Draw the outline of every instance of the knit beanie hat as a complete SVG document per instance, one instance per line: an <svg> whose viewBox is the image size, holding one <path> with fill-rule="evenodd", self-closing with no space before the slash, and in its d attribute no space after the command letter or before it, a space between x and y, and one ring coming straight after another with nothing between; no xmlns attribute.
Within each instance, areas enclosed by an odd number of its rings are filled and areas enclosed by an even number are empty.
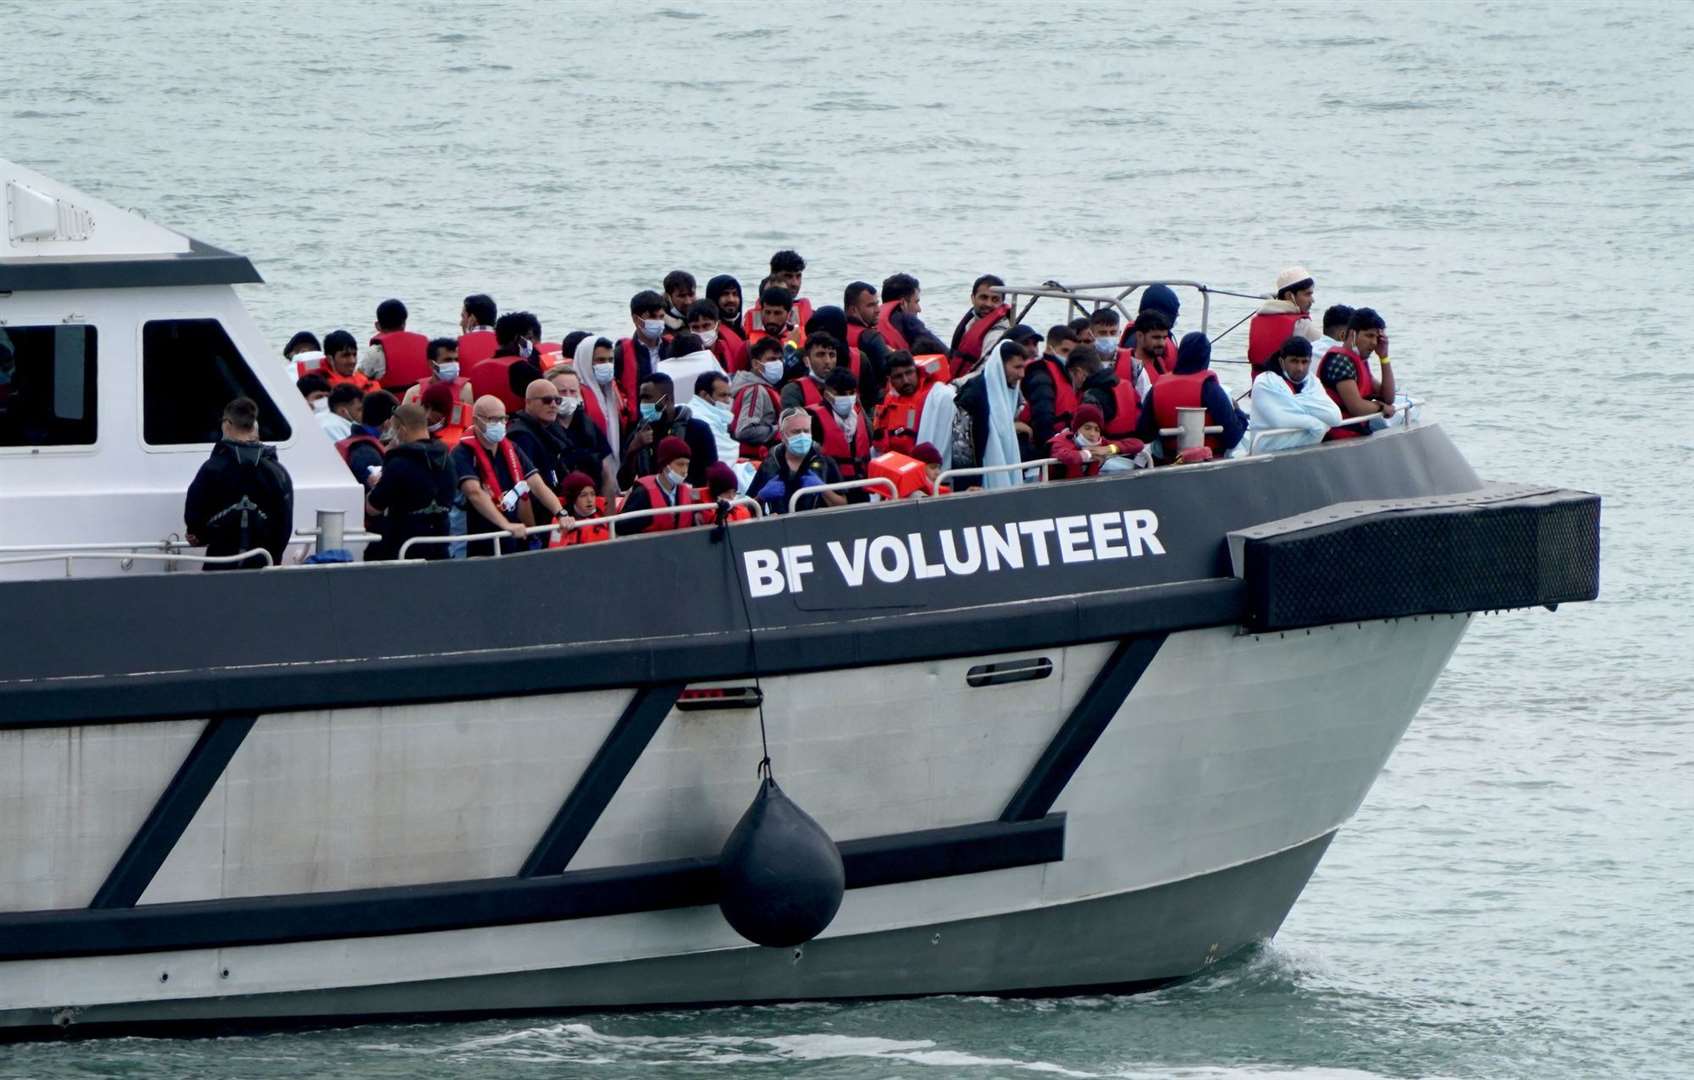
<svg viewBox="0 0 1694 1080"><path fill-rule="evenodd" d="M1139 303L1138 311L1157 310L1164 314L1169 322L1174 326L1180 310L1180 302L1174 290L1163 284L1154 284L1146 288Z"/></svg>
<svg viewBox="0 0 1694 1080"><path fill-rule="evenodd" d="M663 469L676 460L691 458L691 450L687 443L681 438L674 436L667 436L659 441L656 451L656 464L659 469Z"/></svg>
<svg viewBox="0 0 1694 1080"><path fill-rule="evenodd" d="M1092 404L1083 404L1076 408L1072 415L1072 430L1076 431L1086 424L1092 423L1102 427L1104 422L1103 414L1100 408Z"/></svg>
<svg viewBox="0 0 1694 1080"><path fill-rule="evenodd" d="M1211 357L1211 343L1203 332L1195 331L1185 335L1179 344L1176 368L1178 373L1190 373L1208 368Z"/></svg>
<svg viewBox="0 0 1694 1080"><path fill-rule="evenodd" d="M580 471L573 471L566 476L561 486L562 501L567 505L573 503L584 490L595 488L595 481L587 474Z"/></svg>
<svg viewBox="0 0 1694 1080"><path fill-rule="evenodd" d="M943 463L939 451L932 443L924 442L915 445L909 455L913 459L927 465L939 465Z"/></svg>
<svg viewBox="0 0 1694 1080"><path fill-rule="evenodd" d="M733 468L722 460L708 466L705 475L708 492L713 497L735 494L738 488L738 480Z"/></svg>

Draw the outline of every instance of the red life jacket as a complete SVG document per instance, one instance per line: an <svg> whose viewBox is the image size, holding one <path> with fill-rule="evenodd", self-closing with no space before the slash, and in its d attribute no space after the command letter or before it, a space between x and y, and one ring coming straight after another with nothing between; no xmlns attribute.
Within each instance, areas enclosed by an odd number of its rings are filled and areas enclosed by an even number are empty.
<svg viewBox="0 0 1694 1080"><path fill-rule="evenodd" d="M446 425L440 434L444 439L449 430L455 430L460 434L471 425L471 405L464 402L462 396L462 389L471 383L467 378L460 376L445 384L451 388L453 405L446 419ZM421 399L424 392L439 382L431 376L417 384L417 401L421 406Z"/></svg>
<svg viewBox="0 0 1694 1080"><path fill-rule="evenodd" d="M429 339L424 335L403 330L379 333L371 340L383 349L386 367L381 383L384 389L403 390L431 376L431 371L427 361L427 344Z"/></svg>
<svg viewBox="0 0 1694 1080"><path fill-rule="evenodd" d="M1371 399L1375 391L1374 379L1367 359L1345 346L1333 346L1324 355L1324 360L1333 355L1340 355L1353 359L1357 372L1356 383L1360 396L1367 400ZM1369 433L1359 423L1330 428L1325 440L1335 440L1360 437ZM1333 402L1342 410L1343 418L1348 418L1340 396L1335 388L1324 384L1320 378L1320 384Z"/></svg>
<svg viewBox="0 0 1694 1080"><path fill-rule="evenodd" d="M899 305L898 301L884 302L879 310L877 327L890 350L910 350L910 343L893 325L892 318Z"/></svg>
<svg viewBox="0 0 1694 1080"><path fill-rule="evenodd" d="M515 356L491 357L476 364L468 372L469 380L476 396L494 396L500 399L508 412L518 412L523 410L525 404L522 398L511 390L509 374L510 367L522 358Z"/></svg>
<svg viewBox="0 0 1694 1080"><path fill-rule="evenodd" d="M1257 313L1250 320L1247 356L1256 374L1264 370L1264 365L1293 333L1295 325L1307 315L1295 311L1294 313Z"/></svg>
<svg viewBox="0 0 1694 1080"><path fill-rule="evenodd" d="M809 409L823 403L820 385L818 381L809 374L800 377L796 382L801 388L803 399L803 406Z"/></svg>
<svg viewBox="0 0 1694 1080"><path fill-rule="evenodd" d="M748 368L748 344L737 335L723 333L721 329L710 350L727 373L731 375Z"/></svg>
<svg viewBox="0 0 1694 1080"><path fill-rule="evenodd" d="M501 485L492 459L479 438L472 434L469 438L461 441L460 445L470 445L478 467L478 475L497 505L502 501L505 491ZM503 439L497 448L505 460L508 470L520 492L520 499L528 499L530 495L516 451L509 439Z"/></svg>
<svg viewBox="0 0 1694 1080"><path fill-rule="evenodd" d="M1176 359L1176 344L1168 338L1162 360L1156 359L1143 364L1143 370L1148 379L1149 385L1156 383L1174 370ZM1129 380L1133 381L1133 348L1118 348L1116 355L1114 372L1120 381Z"/></svg>
<svg viewBox="0 0 1694 1080"><path fill-rule="evenodd" d="M361 373L356 371L352 374L344 376L337 373L328 366L326 361L325 367L319 372L328 382L332 390L337 387L344 384L351 384L363 394L368 393L379 388L378 384Z"/></svg>
<svg viewBox="0 0 1694 1080"><path fill-rule="evenodd" d="M965 332L954 352L955 359L962 356L970 362L963 367L969 368L981 362L983 343L987 333L999 320L1010 315L1011 309L1008 304L1002 303L987 315L976 319Z"/></svg>
<svg viewBox="0 0 1694 1080"><path fill-rule="evenodd" d="M741 322L742 332L749 346L759 338L753 335L770 336L764 332L759 304L753 303L742 313ZM793 325L793 331L803 342L803 329L814 313L813 305L808 298L796 298L792 309L791 318Z"/></svg>
<svg viewBox="0 0 1694 1080"><path fill-rule="evenodd" d="M626 427L632 426L638 412L638 391L640 379L635 341L631 338L623 338L616 343L614 357L616 380L622 393L622 419Z"/></svg>
<svg viewBox="0 0 1694 1080"><path fill-rule="evenodd" d="M917 432L924 402L935 382L922 378L918 387L910 397L890 393L877 405L873 427L873 444L878 451L909 454L917 442Z"/></svg>
<svg viewBox="0 0 1694 1080"><path fill-rule="evenodd" d="M689 527L698 521L697 515L690 513L685 518L680 514L658 515L648 519L651 523L648 531L666 531ZM651 474L638 477L635 483L647 492L650 508L661 509L671 504L663 492L657 475ZM695 502L692 487L685 483L676 489L676 505L682 507ZM627 495L619 508L620 514L627 506Z"/></svg>
<svg viewBox="0 0 1694 1080"><path fill-rule="evenodd" d="M1178 426L1178 408L1203 407L1203 390L1207 383L1216 381L1216 375L1208 369L1186 374L1171 374L1163 377L1150 397L1160 428L1173 428ZM1164 436L1163 441L1166 457L1173 460L1177 453L1178 436ZM1205 435L1205 445L1221 456L1223 446L1216 435Z"/></svg>
<svg viewBox="0 0 1694 1080"><path fill-rule="evenodd" d="M847 344L856 350L859 346L860 338L867 328L849 320L847 332Z"/></svg>
<svg viewBox="0 0 1694 1080"><path fill-rule="evenodd" d="M492 357L497 348L497 340L492 328L480 328L461 335L458 339L458 355L462 370L467 370L475 364Z"/></svg>
<svg viewBox="0 0 1694 1080"><path fill-rule="evenodd" d="M606 434L609 430L606 423L605 413L598 398L593 393L582 393L582 404L578 407L586 412L589 419L598 427L602 434Z"/></svg>
<svg viewBox="0 0 1694 1080"><path fill-rule="evenodd" d="M856 402L854 406L858 422L850 442L832 408L824 404L808 406L808 411L816 418L822 429L821 453L834 459L843 480L860 479L865 473L870 456L869 424Z"/></svg>
<svg viewBox="0 0 1694 1080"><path fill-rule="evenodd" d="M320 351L313 350L294 354L296 358L290 361L294 365L296 372L296 378L301 378L307 375L326 372L328 368L327 356Z"/></svg>
<svg viewBox="0 0 1694 1080"><path fill-rule="evenodd" d="M763 383L745 385L736 392L732 405L732 417L740 415L748 394L762 391L770 400L774 417L780 417L782 409L780 394L775 388ZM768 445L753 444L743 441L740 445L742 456L750 459L764 461L770 449Z"/></svg>
<svg viewBox="0 0 1694 1080"><path fill-rule="evenodd" d="M1052 380L1055 392L1053 409L1055 429L1067 427L1079 401L1076 392L1062 364L1044 354L1031 362L1044 365ZM1027 423L1029 419L1029 405L1026 399L1017 418Z"/></svg>
<svg viewBox="0 0 1694 1080"><path fill-rule="evenodd" d="M1113 388L1115 407L1116 411L1111 419L1102 425L1102 435L1107 441L1132 437L1140 421L1141 411L1140 397L1133 382L1120 378Z"/></svg>
<svg viewBox="0 0 1694 1080"><path fill-rule="evenodd" d="M336 442L334 446L351 469L350 455L352 447L361 443L368 444L377 450L379 457L384 456L384 448L380 440L367 434L356 433ZM362 476L355 479L363 481Z"/></svg>

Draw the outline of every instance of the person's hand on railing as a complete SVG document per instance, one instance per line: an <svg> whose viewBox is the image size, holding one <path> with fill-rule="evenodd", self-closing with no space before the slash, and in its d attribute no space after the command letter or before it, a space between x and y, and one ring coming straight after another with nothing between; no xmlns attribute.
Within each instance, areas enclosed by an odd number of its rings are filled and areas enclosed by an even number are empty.
<svg viewBox="0 0 1694 1080"><path fill-rule="evenodd" d="M507 521L503 527L515 540L523 540L527 538L528 532L527 527L520 522L513 522Z"/></svg>
<svg viewBox="0 0 1694 1080"><path fill-rule="evenodd" d="M811 472L807 472L802 477L800 483L801 488L819 487L823 485L822 479L815 473Z"/></svg>

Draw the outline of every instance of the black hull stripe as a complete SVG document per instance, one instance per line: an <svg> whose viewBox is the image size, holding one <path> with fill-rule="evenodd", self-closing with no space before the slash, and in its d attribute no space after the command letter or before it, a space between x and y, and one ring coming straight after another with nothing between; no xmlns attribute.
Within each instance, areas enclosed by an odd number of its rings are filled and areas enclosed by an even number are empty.
<svg viewBox="0 0 1694 1080"><path fill-rule="evenodd" d="M450 930L648 912L716 903L718 886L716 859L701 858L575 871L533 878L508 878L300 895L176 903L107 910L45 911L0 915L0 962L269 944ZM1060 861L1064 854L1064 814L1027 822L988 822L841 842L848 889L933 879Z"/></svg>
<svg viewBox="0 0 1694 1080"><path fill-rule="evenodd" d="M526 878L563 873L680 696L682 685L674 683L638 689L520 870L519 877Z"/></svg>
<svg viewBox="0 0 1694 1080"><path fill-rule="evenodd" d="M0 729L156 720L239 711L265 713L466 700L750 677L753 669L746 626L722 633L620 641L568 641L484 654L434 655L344 663L310 664L0 684ZM845 618L840 622L761 629L758 633L758 670L763 676L930 660L1103 641L1241 622L1246 609L1246 585L1230 577L964 608Z"/></svg>
<svg viewBox="0 0 1694 1080"><path fill-rule="evenodd" d="M137 903L256 722L256 715L212 717L89 905L95 909L129 908Z"/></svg>
<svg viewBox="0 0 1694 1080"><path fill-rule="evenodd" d="M1045 816L1142 676L1165 641L1166 635L1127 639L1119 643L1003 811L1001 820L1007 822L1035 820Z"/></svg>

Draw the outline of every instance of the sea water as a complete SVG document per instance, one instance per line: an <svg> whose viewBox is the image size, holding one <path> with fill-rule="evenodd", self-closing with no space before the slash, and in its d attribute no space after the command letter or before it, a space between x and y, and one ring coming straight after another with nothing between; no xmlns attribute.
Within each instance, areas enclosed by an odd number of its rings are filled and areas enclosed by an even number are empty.
<svg viewBox="0 0 1694 1080"><path fill-rule="evenodd" d="M775 248L806 255L805 293L835 303L847 281L916 273L931 326L950 331L983 271L1017 282L1184 278L1259 293L1293 262L1314 272L1318 304L1369 304L1386 316L1400 386L1424 399L1485 477L1585 488L1604 495L1602 596L1597 603L1479 618L1354 821L1344 828L1274 943L1190 983L1150 994L1007 1001L978 997L393 1025L212 1040L120 1040L0 1047L0 1074L33 1076L806 1077L1685 1077L1694 1074L1694 614L1694 398L1689 328L1694 316L1694 6L1683 4L1366 4L694 3L667 6L502 2L44 4L0 2L0 153L253 259L268 283L243 293L276 348L296 329L368 331L378 299L403 296L417 331L451 333L467 292L537 312L553 340L572 329L627 333L627 298L673 268L735 274L752 291ZM1218 297L1209 328L1216 335L1252 305ZM1244 327L1218 340L1220 360L1243 355ZM1370 710L1369 681L1333 689ZM1200 307L1188 293L1178 330L1199 328ZM1226 383L1246 389L1240 366L1219 365Z"/></svg>

